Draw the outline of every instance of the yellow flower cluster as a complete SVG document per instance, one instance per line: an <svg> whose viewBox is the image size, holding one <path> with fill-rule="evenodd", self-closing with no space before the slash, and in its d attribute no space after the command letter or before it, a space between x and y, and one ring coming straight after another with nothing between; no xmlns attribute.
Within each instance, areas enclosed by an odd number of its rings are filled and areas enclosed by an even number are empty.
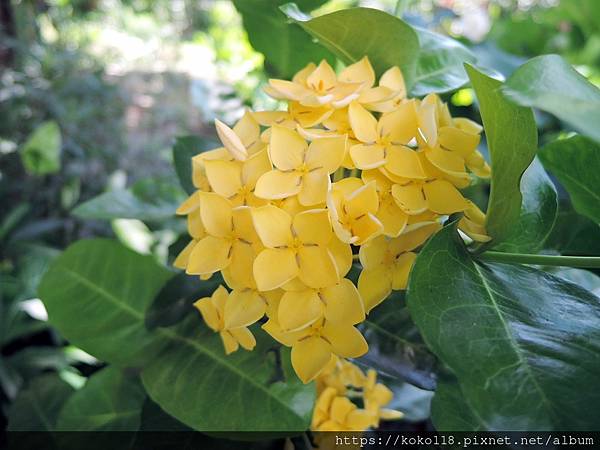
<svg viewBox="0 0 600 450"><path fill-rule="evenodd" d="M356 358L366 353L369 347L356 325L394 290L404 289L418 248L440 227L440 222L451 213L463 212L459 228L474 240L487 241L484 214L458 191L470 184L473 176L488 177L491 170L477 149L482 128L466 118L452 118L446 105L434 94L421 99L408 99L401 71L395 66L383 74L378 81L367 57L337 73L325 61L304 67L291 81L271 79L266 90L273 97L287 102L287 111L247 112L232 129L217 119L216 129L223 146L193 157L193 182L197 189L178 209L178 214L186 215L191 241L177 258L174 265L204 279L220 271L228 289L221 285L211 297L200 299L195 304L209 327L220 333L227 353L256 346L249 326L262 320L262 328L281 344L291 347L292 365L303 383L328 375L333 364L354 372L346 358ZM322 390L314 428L327 429L331 419L340 427L373 426L381 416L371 405L379 404L381 386L361 379L352 385L363 389L368 419L352 419L364 414L338 398L342 391ZM353 253L357 253L363 268L356 286L347 276L353 262ZM344 402L344 418L324 411Z"/></svg>

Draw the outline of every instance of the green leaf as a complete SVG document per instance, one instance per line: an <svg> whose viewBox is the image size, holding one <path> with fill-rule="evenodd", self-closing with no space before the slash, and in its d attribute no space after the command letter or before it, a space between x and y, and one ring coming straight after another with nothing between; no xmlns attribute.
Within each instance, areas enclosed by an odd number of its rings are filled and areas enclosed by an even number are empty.
<svg viewBox="0 0 600 450"><path fill-rule="evenodd" d="M505 241L494 247L495 250L516 253L535 253L542 249L553 228L557 216L558 206L557 193L554 185L538 160L536 158L524 173L520 185L520 191L522 195L522 202L520 215L518 220L508 235Z"/></svg>
<svg viewBox="0 0 600 450"><path fill-rule="evenodd" d="M600 145L582 136L574 136L567 139L555 141L544 146L540 152L540 158L545 167L554 175L555 175L568 192L574 207L577 212L600 224L600 178L598 174L600 170Z"/></svg>
<svg viewBox="0 0 600 450"><path fill-rule="evenodd" d="M600 121L600 90L588 81L563 59L557 55L544 55L532 59L516 70L507 81L502 91L507 98L522 106L535 107L550 113L572 126L575 130L600 142L600 129L598 125Z"/></svg>
<svg viewBox="0 0 600 450"><path fill-rule="evenodd" d="M52 263L41 282L39 293L48 311L50 323L56 327L63 336L76 345L99 359L123 366L132 366L156 349L157 338L144 327L145 311L164 284L174 273L158 265L152 257L140 255L111 240L95 239L79 241L72 245Z"/></svg>
<svg viewBox="0 0 600 450"><path fill-rule="evenodd" d="M59 412L67 400L74 392L73 388L59 378L57 374L53 373L40 376L33 380L29 387L21 391L11 406L8 416L9 423L8 428L9 431L53 431L54 429Z"/></svg>
<svg viewBox="0 0 600 450"><path fill-rule="evenodd" d="M446 431L450 432L465 431L483 431L485 429L479 419L474 413L472 409L467 403L462 393L459 385L456 379L450 375L445 375L439 382L431 404L431 419L437 431Z"/></svg>
<svg viewBox="0 0 600 450"><path fill-rule="evenodd" d="M559 213L553 230L547 241L546 247L564 255L583 256L596 256L600 254L600 225L578 214L565 205L561 203Z"/></svg>
<svg viewBox="0 0 600 450"><path fill-rule="evenodd" d="M409 25L398 18L379 10L359 7L341 10L313 18L305 16L291 3L282 7L283 11L316 39L322 45L330 50L346 64L355 63L367 55L376 73L380 75L392 66L399 66L403 73L408 88L412 87L419 50L419 42L416 31Z"/></svg>
<svg viewBox="0 0 600 450"><path fill-rule="evenodd" d="M193 184L192 179L192 157L205 151L218 147L213 141L190 135L178 137L172 149L174 165L178 179L181 185L188 194L193 193L196 189Z"/></svg>
<svg viewBox="0 0 600 450"><path fill-rule="evenodd" d="M118 189L104 193L79 205L73 210L73 214L84 219L90 219L109 220L122 218L127 219L136 219L148 221L157 221L173 217L178 206L185 198L184 192L172 181L168 179L142 179L134 184L130 189Z"/></svg>
<svg viewBox="0 0 600 450"><path fill-rule="evenodd" d="M265 64L267 71L280 78L290 79L298 71L311 62L317 63L323 59L327 60L331 63L335 63L335 57L326 49L317 44L297 25L289 22L284 13L277 8L287 0L234 0L233 3L242 16L244 28L245 28L251 45L265 56ZM300 1L300 7L309 10L321 5L327 0Z"/></svg>
<svg viewBox="0 0 600 450"><path fill-rule="evenodd" d="M456 40L421 28L415 28L420 42L420 51L418 55L414 85L411 91L413 96L424 96L430 93L442 93L452 91L468 83L469 79L464 68L464 62L473 63L477 60L475 55L466 47Z"/></svg>
<svg viewBox="0 0 600 450"><path fill-rule="evenodd" d="M160 328L156 330L168 344L142 372L142 381L150 397L168 413L191 428L201 431L274 431L301 432L307 429L310 423L315 393L313 384L303 385L290 368L289 358L280 358L284 363L284 381L277 380L278 368L274 342L262 332L257 333L257 346L251 353L241 349L230 355L225 355L220 337L205 326L201 325L198 317L190 317L173 329Z"/></svg>
<svg viewBox="0 0 600 450"><path fill-rule="evenodd" d="M369 343L369 352L359 360L367 365L388 376L407 381L412 384L427 390L435 390L436 380L434 370L437 362L435 356L428 350L421 337L419 332L411 318L403 294L397 293L387 299L370 313L363 325L364 336Z"/></svg>
<svg viewBox="0 0 600 450"><path fill-rule="evenodd" d="M61 166L60 159L60 155L62 143L60 130L58 124L52 120L41 124L35 129L21 148L21 157L23 165L28 173L36 175L41 175L59 172Z"/></svg>
<svg viewBox="0 0 600 450"><path fill-rule="evenodd" d="M593 430L600 422L600 393L596 388L600 379L600 299L588 291L545 272L524 266L499 264L482 264L473 260L456 231L455 224L451 224L433 236L421 251L412 270L408 291L408 303L411 314L429 347L455 374L466 401L487 430Z"/></svg>
<svg viewBox="0 0 600 450"><path fill-rule="evenodd" d="M487 231L496 243L502 242L509 236L519 219L522 200L520 189L521 176L533 160L537 146L537 129L531 109L517 106L506 100L499 90L501 82L487 76L467 64L466 69L477 96L491 159L492 172L490 196L487 211Z"/></svg>
<svg viewBox="0 0 600 450"><path fill-rule="evenodd" d="M91 376L83 387L72 395L64 405L57 420L56 429L60 431L135 431L139 428L142 406L146 397L144 389L137 378L113 367L105 367Z"/></svg>

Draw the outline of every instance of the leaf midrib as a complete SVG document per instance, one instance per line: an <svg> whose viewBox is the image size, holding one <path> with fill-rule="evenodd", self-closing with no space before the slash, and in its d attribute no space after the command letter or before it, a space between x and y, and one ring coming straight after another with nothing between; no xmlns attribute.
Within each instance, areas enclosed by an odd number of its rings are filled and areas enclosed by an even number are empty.
<svg viewBox="0 0 600 450"><path fill-rule="evenodd" d="M554 415L554 410L548 398L535 377L528 362L526 357L522 353L506 321L500 311L498 304L488 283L477 263L473 262L473 265L476 271L498 317L501 323L510 344L513 349L518 361L525 370L528 378L529 378L540 395L543 402L549 414Z"/></svg>
<svg viewBox="0 0 600 450"><path fill-rule="evenodd" d="M271 391L246 374L238 368L204 347L200 346L198 342L189 339L178 334L167 328L158 328L156 332L174 341L180 341L189 346L202 353L234 373L247 382L265 393L270 398L274 400L295 416L301 419L294 411L290 409L288 404L284 402L278 397L273 395ZM127 313L143 324L144 318L143 314L126 304L122 302L113 294L89 280L79 273L70 269L62 268L62 270L105 298L118 308Z"/></svg>

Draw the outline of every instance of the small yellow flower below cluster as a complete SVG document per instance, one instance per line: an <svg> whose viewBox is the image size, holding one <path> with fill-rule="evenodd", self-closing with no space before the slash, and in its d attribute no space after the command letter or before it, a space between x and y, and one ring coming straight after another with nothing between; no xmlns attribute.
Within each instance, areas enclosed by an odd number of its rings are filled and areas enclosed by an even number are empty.
<svg viewBox="0 0 600 450"><path fill-rule="evenodd" d="M291 348L291 362L299 378L306 383L316 379L319 393L313 421L314 430L360 430L378 426L380 419L399 417L399 413L382 408L392 399L391 391L375 381L375 372L364 373L345 358L359 358L369 350L359 326L369 312L388 297L392 291L405 289L418 250L450 214L461 213L459 228L474 241L486 242L485 214L459 192L477 177L490 177L490 168L478 150L482 127L466 118L452 118L446 104L436 95L409 99L400 68L392 67L378 79L367 57L336 73L326 61L304 67L291 81L271 79L265 91L288 105L286 111L248 111L232 129L218 120L215 127L223 146L192 157L194 192L176 212L186 216L190 240L173 265L205 280L220 271L226 285L194 303L207 325L221 336L227 354L242 348L250 351L256 343L250 327L257 322L279 343ZM363 267L356 284L347 276L357 257ZM358 392L363 401L360 409L346 394Z"/></svg>

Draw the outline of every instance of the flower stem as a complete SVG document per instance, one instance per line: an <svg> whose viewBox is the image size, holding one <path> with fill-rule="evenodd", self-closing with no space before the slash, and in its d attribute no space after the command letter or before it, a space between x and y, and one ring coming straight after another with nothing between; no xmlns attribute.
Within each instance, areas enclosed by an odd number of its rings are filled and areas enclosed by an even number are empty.
<svg viewBox="0 0 600 450"><path fill-rule="evenodd" d="M484 261L508 263L511 264L532 264L548 266L559 266L579 268L600 268L600 257L561 256L553 255L541 255L529 254L509 253L490 251L486 251L479 255L479 259Z"/></svg>

